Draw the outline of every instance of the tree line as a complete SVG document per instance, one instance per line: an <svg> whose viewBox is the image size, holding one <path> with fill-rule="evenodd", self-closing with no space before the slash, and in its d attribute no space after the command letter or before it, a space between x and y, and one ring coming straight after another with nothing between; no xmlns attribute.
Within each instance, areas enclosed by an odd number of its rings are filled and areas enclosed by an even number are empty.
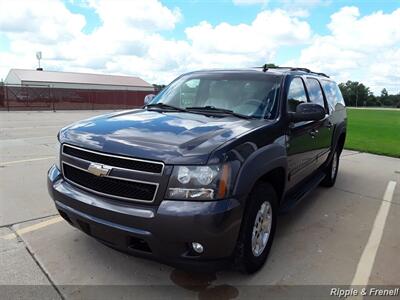
<svg viewBox="0 0 400 300"><path fill-rule="evenodd" d="M391 107L400 108L400 93L394 94L389 95L387 89L383 88L379 96L375 96L370 90L370 88L366 86L362 83L355 81L350 81L350 80L345 83L340 83L339 86L346 104L348 106L362 107L366 106L370 106ZM400 82L399 85L400 88Z"/></svg>

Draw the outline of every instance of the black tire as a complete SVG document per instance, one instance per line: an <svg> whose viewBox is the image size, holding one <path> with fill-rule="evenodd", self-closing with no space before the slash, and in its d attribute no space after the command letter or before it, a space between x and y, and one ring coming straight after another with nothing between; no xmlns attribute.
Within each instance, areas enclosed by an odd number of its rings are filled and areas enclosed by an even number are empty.
<svg viewBox="0 0 400 300"><path fill-rule="evenodd" d="M235 262L236 267L243 272L250 274L259 270L264 264L267 258L271 248L276 229L277 220L278 198L274 188L268 183L261 183L256 185L249 196L245 212L243 218L240 235L238 241ZM272 213L271 212L272 218L269 236L265 247L258 256L255 255L252 248L252 243L253 229L255 225L257 215L262 206L265 201L269 202Z"/></svg>
<svg viewBox="0 0 400 300"><path fill-rule="evenodd" d="M320 185L326 187L333 187L335 184L338 172L339 166L340 157L340 153L339 149L336 149L330 163L329 164L324 171L326 176L325 177L321 182Z"/></svg>

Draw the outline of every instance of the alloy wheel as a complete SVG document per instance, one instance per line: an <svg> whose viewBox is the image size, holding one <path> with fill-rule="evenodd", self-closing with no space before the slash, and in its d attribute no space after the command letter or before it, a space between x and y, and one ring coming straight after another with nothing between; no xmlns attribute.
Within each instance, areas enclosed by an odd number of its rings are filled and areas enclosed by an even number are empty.
<svg viewBox="0 0 400 300"><path fill-rule="evenodd" d="M268 201L264 201L261 205L259 210L258 210L253 228L252 235L252 251L253 255L257 257L262 254L268 242L270 235L272 223L272 207Z"/></svg>

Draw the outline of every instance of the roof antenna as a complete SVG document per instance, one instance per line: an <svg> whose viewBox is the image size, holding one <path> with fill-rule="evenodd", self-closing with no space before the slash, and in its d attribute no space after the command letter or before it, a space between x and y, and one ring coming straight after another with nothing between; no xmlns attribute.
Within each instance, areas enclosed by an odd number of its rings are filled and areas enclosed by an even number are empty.
<svg viewBox="0 0 400 300"><path fill-rule="evenodd" d="M265 63L262 67L263 72L266 72L268 69L267 63L266 65Z"/></svg>

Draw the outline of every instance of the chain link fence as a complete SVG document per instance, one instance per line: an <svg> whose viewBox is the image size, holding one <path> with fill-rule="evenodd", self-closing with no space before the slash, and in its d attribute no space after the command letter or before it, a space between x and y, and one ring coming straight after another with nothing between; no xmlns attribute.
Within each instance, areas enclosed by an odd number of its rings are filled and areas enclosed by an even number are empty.
<svg viewBox="0 0 400 300"><path fill-rule="evenodd" d="M127 109L143 106L145 96L155 92L147 91L117 90L70 89L66 88L57 88L40 85L36 86L14 85L7 85L0 83L0 110L12 111L15 110L88 110L114 109Z"/></svg>

